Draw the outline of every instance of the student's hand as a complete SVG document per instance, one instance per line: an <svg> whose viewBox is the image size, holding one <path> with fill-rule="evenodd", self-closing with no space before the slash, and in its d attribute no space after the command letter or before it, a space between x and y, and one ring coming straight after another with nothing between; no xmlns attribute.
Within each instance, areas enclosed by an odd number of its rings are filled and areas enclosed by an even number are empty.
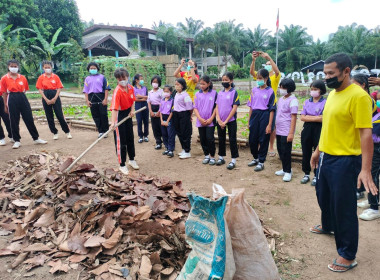
<svg viewBox="0 0 380 280"><path fill-rule="evenodd" d="M168 121L163 122L166 124L164 124L167 128L169 125Z"/></svg>
<svg viewBox="0 0 380 280"><path fill-rule="evenodd" d="M270 60L270 56L267 54L269 53L263 52L261 53L261 57L265 58L266 60Z"/></svg>
<svg viewBox="0 0 380 280"><path fill-rule="evenodd" d="M88 107L91 107L92 103L90 101L86 101Z"/></svg>
<svg viewBox="0 0 380 280"><path fill-rule="evenodd" d="M218 119L218 123L221 128L224 129L225 125L223 121L219 120Z"/></svg>
<svg viewBox="0 0 380 280"><path fill-rule="evenodd" d="M161 114L159 110L155 115L156 117L160 117Z"/></svg>
<svg viewBox="0 0 380 280"><path fill-rule="evenodd" d="M50 104L53 105L55 104L57 99L55 98L54 98L50 100Z"/></svg>
<svg viewBox="0 0 380 280"><path fill-rule="evenodd" d="M109 128L110 129L112 130L115 129L116 123L115 122L111 122L111 124Z"/></svg>
<svg viewBox="0 0 380 280"><path fill-rule="evenodd" d="M134 110L133 112L132 110L129 114L130 117L133 118L135 114Z"/></svg>
<svg viewBox="0 0 380 280"><path fill-rule="evenodd" d="M8 106L6 104L4 107L4 112L7 114L9 114Z"/></svg>
<svg viewBox="0 0 380 280"><path fill-rule="evenodd" d="M165 121L161 121L161 126L165 126Z"/></svg>
<svg viewBox="0 0 380 280"><path fill-rule="evenodd" d="M376 85L380 86L380 77L378 78L374 77L370 77L368 80L369 84L369 86L376 86Z"/></svg>
<svg viewBox="0 0 380 280"><path fill-rule="evenodd" d="M317 150L315 151L314 151L311 158L310 163L312 169L317 169L318 167L319 160L320 154L321 153Z"/></svg>
<svg viewBox="0 0 380 280"><path fill-rule="evenodd" d="M205 119L201 118L199 118L199 122L200 122L202 126L206 126L205 125L207 121Z"/></svg>
<svg viewBox="0 0 380 280"><path fill-rule="evenodd" d="M287 142L289 143L293 141L294 139L294 134L293 133L289 133L288 137L287 138Z"/></svg>
<svg viewBox="0 0 380 280"><path fill-rule="evenodd" d="M108 102L107 98L106 100L105 98L102 102L102 105L107 106Z"/></svg>
<svg viewBox="0 0 380 280"><path fill-rule="evenodd" d="M253 51L252 54L252 59L255 60L259 55L259 53L255 51Z"/></svg>
<svg viewBox="0 0 380 280"><path fill-rule="evenodd" d="M150 112L150 116L153 117L155 117L155 114L152 112Z"/></svg>
<svg viewBox="0 0 380 280"><path fill-rule="evenodd" d="M375 196L377 195L378 191L373 181L372 176L370 171L367 171L361 170L358 177L357 188L360 189L362 184L364 185L364 187L369 194L370 192Z"/></svg>
<svg viewBox="0 0 380 280"><path fill-rule="evenodd" d="M266 128L266 134L271 134L271 125L268 125ZM288 142L289 142L289 141L288 140Z"/></svg>

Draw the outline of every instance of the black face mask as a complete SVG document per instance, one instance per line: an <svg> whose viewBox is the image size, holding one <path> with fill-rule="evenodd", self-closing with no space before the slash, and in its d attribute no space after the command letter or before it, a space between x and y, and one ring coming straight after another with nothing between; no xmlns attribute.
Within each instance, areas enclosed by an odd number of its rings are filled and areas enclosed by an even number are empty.
<svg viewBox="0 0 380 280"><path fill-rule="evenodd" d="M222 82L222 86L225 88L229 88L230 87L230 83L228 82Z"/></svg>
<svg viewBox="0 0 380 280"><path fill-rule="evenodd" d="M342 85L343 81L344 80L340 81L339 82L338 77L332 77L334 78L326 79L326 84L329 88L336 89L340 87Z"/></svg>

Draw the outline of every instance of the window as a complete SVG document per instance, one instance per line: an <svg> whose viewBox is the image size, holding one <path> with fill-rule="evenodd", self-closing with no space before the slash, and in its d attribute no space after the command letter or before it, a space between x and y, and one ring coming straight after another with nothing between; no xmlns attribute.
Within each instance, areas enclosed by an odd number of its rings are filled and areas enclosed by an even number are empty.
<svg viewBox="0 0 380 280"><path fill-rule="evenodd" d="M145 49L147 49L147 45L146 40L148 40L144 37L140 36L140 41L141 49L147 50Z"/></svg>
<svg viewBox="0 0 380 280"><path fill-rule="evenodd" d="M137 35L136 34L128 33L127 34L128 47L130 48L132 45L131 41L134 39L137 39Z"/></svg>

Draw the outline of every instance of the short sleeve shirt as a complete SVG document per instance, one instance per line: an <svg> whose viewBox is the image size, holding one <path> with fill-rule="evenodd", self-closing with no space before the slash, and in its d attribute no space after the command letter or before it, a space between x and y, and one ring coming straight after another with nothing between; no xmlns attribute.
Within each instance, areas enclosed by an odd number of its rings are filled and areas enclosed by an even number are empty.
<svg viewBox="0 0 380 280"><path fill-rule="evenodd" d="M127 86L126 90L119 85L115 88L112 98L112 100L110 108L111 112L113 110L119 111L126 110L132 107L133 104L136 98L135 99L134 89L131 85L127 85Z"/></svg>
<svg viewBox="0 0 380 280"><path fill-rule="evenodd" d="M311 98L305 101L301 115L318 116L322 115L326 101L326 99L322 97L317 101L319 102L315 102L314 103L313 98Z"/></svg>
<svg viewBox="0 0 380 280"><path fill-rule="evenodd" d="M0 83L0 97L3 93L18 92L25 92L30 89L29 88L28 82L25 76L18 74L17 78L13 79L10 75L11 74L6 74L1 78Z"/></svg>
<svg viewBox="0 0 380 280"><path fill-rule="evenodd" d="M240 102L239 97L237 91L233 88L232 88L227 92L224 90L220 91L218 94L217 98L216 103L218 107L218 111L220 119L224 122L228 117L232 110L234 105L240 106ZM235 115L228 121L231 122L235 120L236 120L237 114L236 112Z"/></svg>
<svg viewBox="0 0 380 280"><path fill-rule="evenodd" d="M134 91L136 96L138 95L143 96L147 96L147 88L144 86L143 85L140 89L136 87L134 87Z"/></svg>
<svg viewBox="0 0 380 280"><path fill-rule="evenodd" d="M193 103L189 95L186 91L184 91L180 93L177 92L174 99L174 104L173 109L175 112L179 112L188 111L193 109Z"/></svg>
<svg viewBox="0 0 380 280"><path fill-rule="evenodd" d="M217 94L215 90L212 90L205 93L201 90L201 91L197 92L194 97L194 109L197 109L201 118L205 119L205 120L209 119L212 115L214 111ZM197 127L202 127L201 123L200 123L199 119L197 119L196 124ZM213 122L211 124L207 126L211 127L214 126Z"/></svg>
<svg viewBox="0 0 380 280"><path fill-rule="evenodd" d="M197 83L195 83L192 79L192 75L187 72L180 72L181 77L185 79L187 87L186 91L189 95L194 102L194 96ZM199 75L196 74L196 76L199 82Z"/></svg>
<svg viewBox="0 0 380 280"><path fill-rule="evenodd" d="M37 89L46 90L53 90L62 89L63 87L63 85L60 79L57 75L53 73L49 77L45 74L40 75L37 81L36 86Z"/></svg>
<svg viewBox="0 0 380 280"><path fill-rule="evenodd" d="M251 108L253 110L261 110L265 111L267 110L271 111L275 109L275 101L274 103L275 98L273 90L270 86L264 89L261 89L258 87L255 88L253 88L248 103L247 101L247 106Z"/></svg>
<svg viewBox="0 0 380 280"><path fill-rule="evenodd" d="M97 74L95 75L91 75L86 77L84 84L83 92L87 94L96 93L104 93L106 89L107 90L111 90L111 88L108 83L106 78L101 74Z"/></svg>
<svg viewBox="0 0 380 280"><path fill-rule="evenodd" d="M161 101L163 97L163 90L160 88L156 91L153 90L149 91L148 96L147 102L152 104L153 105L160 105Z"/></svg>
<svg viewBox="0 0 380 280"><path fill-rule="evenodd" d="M159 111L164 115L170 115L171 111L172 113L174 99L173 98L171 95L170 98L167 100L166 101L164 97L161 101L161 102Z"/></svg>
<svg viewBox="0 0 380 280"><path fill-rule="evenodd" d="M324 109L321 134L319 146L320 151L332 155L338 156L361 155L361 146L360 133L359 129L364 128L372 128L372 106L371 99L368 93L364 91L361 87L355 84L352 84L343 90L338 92L334 90L330 92Z"/></svg>
<svg viewBox="0 0 380 280"><path fill-rule="evenodd" d="M299 105L298 100L294 95L292 95L286 98L283 97L279 99L277 105L276 126L276 134L280 136L288 136L290 131L291 121L292 115L297 114Z"/></svg>

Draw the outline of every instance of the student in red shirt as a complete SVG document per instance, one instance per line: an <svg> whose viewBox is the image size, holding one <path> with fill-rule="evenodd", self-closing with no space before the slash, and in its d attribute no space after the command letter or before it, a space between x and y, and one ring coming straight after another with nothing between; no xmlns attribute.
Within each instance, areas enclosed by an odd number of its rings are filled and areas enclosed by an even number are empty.
<svg viewBox="0 0 380 280"><path fill-rule="evenodd" d="M45 73L40 76L37 81L36 87L39 91L42 97L42 101L49 127L50 131L54 134L53 139L58 141L58 131L55 126L54 119L54 114L55 114L60 124L62 129L66 134L68 139L72 139L69 127L66 121L63 113L62 108L60 97L60 92L63 87L62 83L60 79L57 75L52 72L53 63L50 61L43 61L42 64Z"/></svg>
<svg viewBox="0 0 380 280"><path fill-rule="evenodd" d="M128 164L134 169L139 169L139 167L134 159L135 155L134 136L132 118L134 115L134 111L133 104L135 100L134 88L128 83L129 75L128 71L122 68L120 68L115 70L114 76L118 81L118 85L115 89L113 95L110 109L112 112L112 116L111 129L115 127L115 125L127 116L131 117L126 121L115 129L114 134L116 150L120 166L119 169L123 174L128 175L128 169L126 165L126 157L128 152L129 161Z"/></svg>
<svg viewBox="0 0 380 280"><path fill-rule="evenodd" d="M0 79L0 93L3 94L5 107L5 112L9 114L13 139L15 142L13 146L14 149L19 148L21 144L20 141L21 137L19 131L20 114L21 115L27 128L33 139L35 144L46 144L47 141L40 139L38 132L34 123L31 107L29 102L25 94L26 90L29 90L28 82L25 76L19 74L19 62L16 60L8 60L8 68L9 72Z"/></svg>

